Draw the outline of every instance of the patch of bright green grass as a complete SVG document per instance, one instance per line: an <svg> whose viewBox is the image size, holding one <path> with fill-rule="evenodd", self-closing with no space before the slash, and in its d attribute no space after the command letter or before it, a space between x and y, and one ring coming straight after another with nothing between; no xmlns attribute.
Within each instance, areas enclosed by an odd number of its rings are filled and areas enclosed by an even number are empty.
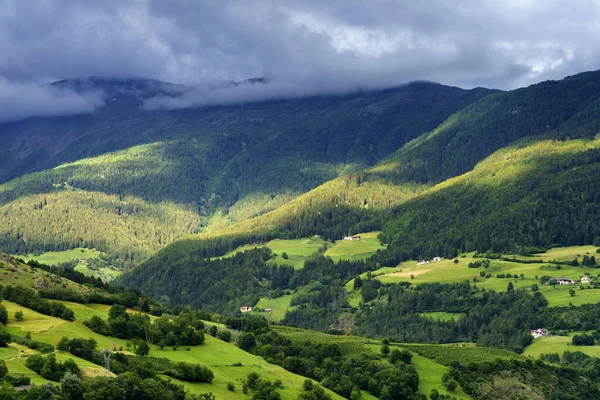
<svg viewBox="0 0 600 400"><path fill-rule="evenodd" d="M380 232L369 232L367 233L362 233L358 234L362 239L358 241L353 241L337 240L333 246L329 248L325 254L330 257L335 261L342 259L355 260L363 260L375 254L377 250L384 248L380 243L377 237Z"/></svg>
<svg viewBox="0 0 600 400"><path fill-rule="evenodd" d="M529 356L536 358L545 353L556 353L561 355L566 351L580 351L590 356L596 357L600 357L600 346L576 346L572 345L572 336L549 336L540 338L534 339L533 343L526 348L523 354ZM572 333L573 336L576 333Z"/></svg>
<svg viewBox="0 0 600 400"><path fill-rule="evenodd" d="M446 390L442 382L442 376L447 372L448 367L441 365L430 359L420 356L416 353L412 353L412 358L411 362L419 375L419 392L427 396L429 396L433 389L437 389L440 394L449 394L459 399L469 399L470 397L463 392L460 388L451 393Z"/></svg>
<svg viewBox="0 0 600 400"><path fill-rule="evenodd" d="M567 285L557 286L540 286L540 292L547 298L549 307L564 306L568 306L571 304L578 306L585 304L592 304L600 302L600 289L588 289L582 290L576 285L571 286ZM575 296L571 296L569 292L572 288L575 292Z"/></svg>
<svg viewBox="0 0 600 400"><path fill-rule="evenodd" d="M206 334L205 343L200 346L190 346L188 351L186 346L179 347L176 352L169 348L161 350L153 346L149 356L158 357L164 357L172 361L180 361L192 363L199 363L208 367L213 371L215 378L211 384L199 383L190 383L175 381L194 393L200 393L211 392L218 398L228 399L247 398L242 392L242 383L250 372L258 372L262 378L273 381L277 379L281 380L284 388L279 391L284 399L296 399L302 390L302 384L306 378L292 373L276 365L269 364L262 358L243 351L231 343L227 343ZM227 382L233 382L237 388L235 392L227 391ZM335 400L341 398L330 391L326 390ZM241 363L243 366L232 366L236 363Z"/></svg>
<svg viewBox="0 0 600 400"><path fill-rule="evenodd" d="M5 360L13 358L17 356L17 350L13 348L9 347L0 347L0 360Z"/></svg>
<svg viewBox="0 0 600 400"><path fill-rule="evenodd" d="M304 238L306 239L284 240L276 239L263 244L255 244L242 246L227 253L223 257L229 257L235 255L236 253L260 247L269 247L276 255L274 261L279 265L285 264L294 266L295 270L302 268L307 257L314 253L326 243L328 243L319 238ZM285 252L289 258L285 259L281 255Z"/></svg>
<svg viewBox="0 0 600 400"><path fill-rule="evenodd" d="M31 383L35 385L42 385L51 381L47 380L25 366L26 358L16 358L6 361L6 365L8 369L9 373L16 375L21 375L29 377L31 379Z"/></svg>
<svg viewBox="0 0 600 400"><path fill-rule="evenodd" d="M87 276L92 276L100 279L104 282L109 282L120 276L122 272L116 269L111 268L107 267L102 267L98 269L90 269L87 264L83 263L78 263L74 270L81 273Z"/></svg>
<svg viewBox="0 0 600 400"><path fill-rule="evenodd" d="M435 320L448 321L453 320L457 320L464 314L462 313L437 312L436 312L426 312L418 314L421 315L419 316L430 318Z"/></svg>
<svg viewBox="0 0 600 400"><path fill-rule="evenodd" d="M35 269L26 264L21 263L0 252L0 282L4 285L18 285L37 289L42 288L49 289L47 288L59 289L66 288L78 292L83 292L88 291L88 289L67 279L62 278L40 269Z"/></svg>
<svg viewBox="0 0 600 400"><path fill-rule="evenodd" d="M253 312L253 314L258 314L263 315L267 318L276 321L280 321L284 317L287 310L290 309L290 310L296 308L290 306L291 298L294 296L290 294L291 295L285 295L275 299L265 298L261 298L256 305L256 307L264 309L267 308L271 308L273 312L269 313L257 312Z"/></svg>
<svg viewBox="0 0 600 400"><path fill-rule="evenodd" d="M80 248L63 251L55 251L45 252L40 255L36 256L30 253L25 256L16 256L23 259L27 262L31 260L34 260L47 265L56 265L73 260L78 260L83 258L90 259L98 258L100 256L101 252L94 249Z"/></svg>
<svg viewBox="0 0 600 400"><path fill-rule="evenodd" d="M398 345L418 354L423 357L430 359L440 364L447 366L456 361L466 364L473 362L495 361L497 359L523 359L523 356L517 354L503 349L488 347L478 347L471 343L441 344L407 344L403 343Z"/></svg>
<svg viewBox="0 0 600 400"><path fill-rule="evenodd" d="M5 300L1 303L7 310L9 317L7 326L24 332L27 331L34 333L40 333L49 331L60 325L67 324L69 322L59 318L48 316L37 312L17 304ZM17 321L14 316L16 311L23 311L23 321Z"/></svg>
<svg viewBox="0 0 600 400"><path fill-rule="evenodd" d="M357 354L364 353L379 354L381 342L375 340L357 336L335 335L331 335L323 332L313 331L297 328L282 326L273 326L272 329L285 336L294 342L301 343L308 341L314 344L329 344L336 343L344 354Z"/></svg>

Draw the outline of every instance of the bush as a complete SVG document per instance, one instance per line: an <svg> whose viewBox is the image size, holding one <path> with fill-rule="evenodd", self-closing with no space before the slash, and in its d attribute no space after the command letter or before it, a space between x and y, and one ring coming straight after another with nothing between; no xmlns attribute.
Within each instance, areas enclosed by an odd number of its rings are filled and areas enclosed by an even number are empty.
<svg viewBox="0 0 600 400"><path fill-rule="evenodd" d="M23 321L24 317L24 314L22 310L17 310L14 315L16 320L19 321Z"/></svg>
<svg viewBox="0 0 600 400"><path fill-rule="evenodd" d="M231 332L227 330L222 330L224 331L219 331L217 334L217 338L225 342L229 342L231 339Z"/></svg>
<svg viewBox="0 0 600 400"><path fill-rule="evenodd" d="M572 344L578 346L593 346L595 343L593 336L585 334L581 334L583 335L577 335L573 336L572 340Z"/></svg>
<svg viewBox="0 0 600 400"><path fill-rule="evenodd" d="M231 382L229 382L228 381L227 388L229 391L234 392L235 390L235 384Z"/></svg>

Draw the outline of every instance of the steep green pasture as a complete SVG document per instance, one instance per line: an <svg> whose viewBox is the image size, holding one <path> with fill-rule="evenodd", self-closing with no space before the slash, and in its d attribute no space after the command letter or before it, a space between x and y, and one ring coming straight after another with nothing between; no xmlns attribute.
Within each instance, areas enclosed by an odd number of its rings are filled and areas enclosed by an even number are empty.
<svg viewBox="0 0 600 400"><path fill-rule="evenodd" d="M31 383L37 385L41 385L52 381L47 380L25 366L26 358L12 358L14 359L7 360L6 363L9 373L17 375L21 375L29 377L31 379Z"/></svg>
<svg viewBox="0 0 600 400"><path fill-rule="evenodd" d="M0 252L0 283L3 285L19 285L29 287L36 289L47 288L51 288L55 289L62 288L67 288L74 291L79 292L87 291L88 289L67 279L62 278L42 270L32 268L28 265L19 262L12 259L6 255Z"/></svg>
<svg viewBox="0 0 600 400"><path fill-rule="evenodd" d="M264 246L270 248L276 256L274 260L279 265L285 264L289 265L293 265L296 270L302 268L307 257L316 252L320 248L324 246L327 242L319 238L304 238L306 239L286 240L282 240L278 239L272 240L263 244L252 244L239 247L225 254L221 257L229 257L235 255L236 253ZM283 258L282 255L285 252L288 256L287 260Z"/></svg>
<svg viewBox="0 0 600 400"><path fill-rule="evenodd" d="M56 265L73 260L78 260L82 258L93 259L100 257L101 252L95 249L79 248L70 250L62 251L53 251L45 252L37 256L30 253L24 256L17 256L27 261L34 260L47 265Z"/></svg>
<svg viewBox="0 0 600 400"><path fill-rule="evenodd" d="M261 298L256 305L256 307L264 309L265 308L271 308L273 312L269 313L257 312L253 312L253 314L257 314L264 315L267 319L271 319L275 321L280 321L284 317L287 310L295 308L290 306L291 298L292 300L293 295L285 295L275 299L265 298Z"/></svg>
<svg viewBox="0 0 600 400"><path fill-rule="evenodd" d="M413 352L411 362L419 374L419 392L429 397L432 389L437 389L440 394L449 394L459 399L471 399L460 388L451 393L446 390L442 382L442 377L449 367L447 367L427 358L421 356Z"/></svg>
<svg viewBox="0 0 600 400"><path fill-rule="evenodd" d="M334 343L338 344L342 352L352 354L369 353L380 354L380 341L357 336L332 335L322 332L282 326L273 326L273 329L284 335L295 342L302 343L309 341L314 344L329 344Z"/></svg>
<svg viewBox="0 0 600 400"><path fill-rule="evenodd" d="M362 238L358 241L353 241L337 240L333 246L328 249L325 255L329 256L334 260L345 259L354 260L365 259L376 253L376 251L385 247L381 245L378 238L379 232L369 232L356 234Z"/></svg>
<svg viewBox="0 0 600 400"><path fill-rule="evenodd" d="M455 344L397 344L400 346L443 365L450 365L453 361L458 361L465 364L472 362L477 362L494 361L497 359L521 359L522 356L503 349L488 347L477 347L472 343L459 343Z"/></svg>
<svg viewBox="0 0 600 400"><path fill-rule="evenodd" d="M170 347L161 351L154 345L149 356L158 357L164 357L170 360L197 363L208 366L216 376L212 384L177 382L182 384L193 393L201 393L211 391L218 398L228 399L247 398L242 392L242 384L249 372L257 372L265 379L272 380L281 379L284 388L280 392L283 399L295 399L301 392L302 384L306 378L292 373L279 366L270 364L260 357L244 352L231 343L227 343L207 335L205 343L200 346L194 346L181 348L174 352ZM232 393L227 388L227 382L233 382L236 387L236 391ZM327 390L334 399L342 398ZM236 363L241 363L243 366L232 366Z"/></svg>
<svg viewBox="0 0 600 400"><path fill-rule="evenodd" d="M568 306L571 304L578 306L585 304L599 303L600 299L600 289L587 289L581 290L578 285L568 286L567 284L562 286L548 286L540 287L540 291L547 299L550 307L563 306ZM569 292L572 288L575 292L575 296L571 296Z"/></svg>
<svg viewBox="0 0 600 400"><path fill-rule="evenodd" d="M18 352L14 348L8 347L0 347L0 360L5 360L10 359L16 357Z"/></svg>
<svg viewBox="0 0 600 400"><path fill-rule="evenodd" d="M556 353L560 355L566 351L580 351L590 356L596 357L600 357L600 346L574 346L571 344L573 335L578 333L575 332L570 334L570 336L549 336L535 339L531 345L526 348L523 354L527 356L538 358L541 354L548 353Z"/></svg>
<svg viewBox="0 0 600 400"><path fill-rule="evenodd" d="M414 260L403 262L396 267L383 267L371 273L374 278L386 283L410 282L414 285L425 283L440 282L445 283L467 281L474 283L475 278L477 287L499 291L505 291L510 281L515 288L529 288L533 283L538 284L540 290L548 300L551 307L556 306L579 305L600 302L600 289L591 289L580 290L579 285L550 287L541 285L539 279L543 276L562 276L573 279L578 280L586 273L591 273L594 280L598 279L594 268L581 266L561 265L546 263L527 263L490 259L489 268L469 268L468 264L483 258L475 258L472 253L465 256L457 258L458 264L451 260L443 260L420 265ZM531 256L526 259L539 259L543 258L555 260L559 257L571 260L579 255L584 255L595 246L575 246L571 247L550 249L549 254ZM353 279L346 284L347 291L353 295ZM498 274L510 275L510 278L496 278ZM481 271L492 276L489 278L480 276ZM575 289L575 297L569 294L570 289ZM369 276L365 272L360 278L365 279ZM515 256L516 259L525 259L521 256ZM502 257L513 258L511 254ZM357 305L359 299L354 299Z"/></svg>
<svg viewBox="0 0 600 400"><path fill-rule="evenodd" d="M50 331L55 328L61 325L69 324L69 322L62 319L45 315L32 310L15 303L4 300L2 304L7 310L9 315L8 326L9 330L19 330L24 332L27 331L33 334L38 334ZM23 311L24 317L22 321L17 321L13 315L18 311Z"/></svg>

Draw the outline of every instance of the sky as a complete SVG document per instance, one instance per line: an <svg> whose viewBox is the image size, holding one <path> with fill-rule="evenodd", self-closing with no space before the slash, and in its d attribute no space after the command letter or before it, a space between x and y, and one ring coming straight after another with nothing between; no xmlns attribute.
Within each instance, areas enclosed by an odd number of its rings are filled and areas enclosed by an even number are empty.
<svg viewBox="0 0 600 400"><path fill-rule="evenodd" d="M103 104L99 93L78 94L41 85L55 80L92 76L125 77L145 77L188 85L197 88L180 99L155 99L147 103L147 108L181 108L213 103L348 92L394 86L414 80L427 80L467 88L480 86L508 90L550 79L559 79L582 71L600 69L600 0L292 0L0 0L0 122L32 115L59 115L93 111ZM269 84L213 89L222 82L239 81L254 77L266 77Z"/></svg>

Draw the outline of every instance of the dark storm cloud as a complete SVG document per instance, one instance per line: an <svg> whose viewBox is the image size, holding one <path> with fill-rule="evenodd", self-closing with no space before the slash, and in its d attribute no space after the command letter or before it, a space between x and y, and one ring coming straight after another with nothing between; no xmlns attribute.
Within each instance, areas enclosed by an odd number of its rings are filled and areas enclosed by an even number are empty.
<svg viewBox="0 0 600 400"><path fill-rule="evenodd" d="M9 83L6 79L0 78L0 122L14 121L33 116L56 116L73 115L92 112L104 105L103 94L96 92L78 93L65 89L54 88L46 85L42 86L32 83Z"/></svg>
<svg viewBox="0 0 600 400"><path fill-rule="evenodd" d="M600 3L595 0L565 1L539 0L431 0L427 1L397 0L235 0L169 0L38 1L28 0L0 0L0 75L10 82L40 82L82 76L144 76L198 87L182 99L157 99L148 103L148 107L185 107L216 102L226 102L338 92L395 85L414 80L431 80L464 87L484 86L509 89L548 79L558 79L577 72L600 68ZM245 85L209 90L226 81L240 81L252 77L267 77L269 85Z"/></svg>

